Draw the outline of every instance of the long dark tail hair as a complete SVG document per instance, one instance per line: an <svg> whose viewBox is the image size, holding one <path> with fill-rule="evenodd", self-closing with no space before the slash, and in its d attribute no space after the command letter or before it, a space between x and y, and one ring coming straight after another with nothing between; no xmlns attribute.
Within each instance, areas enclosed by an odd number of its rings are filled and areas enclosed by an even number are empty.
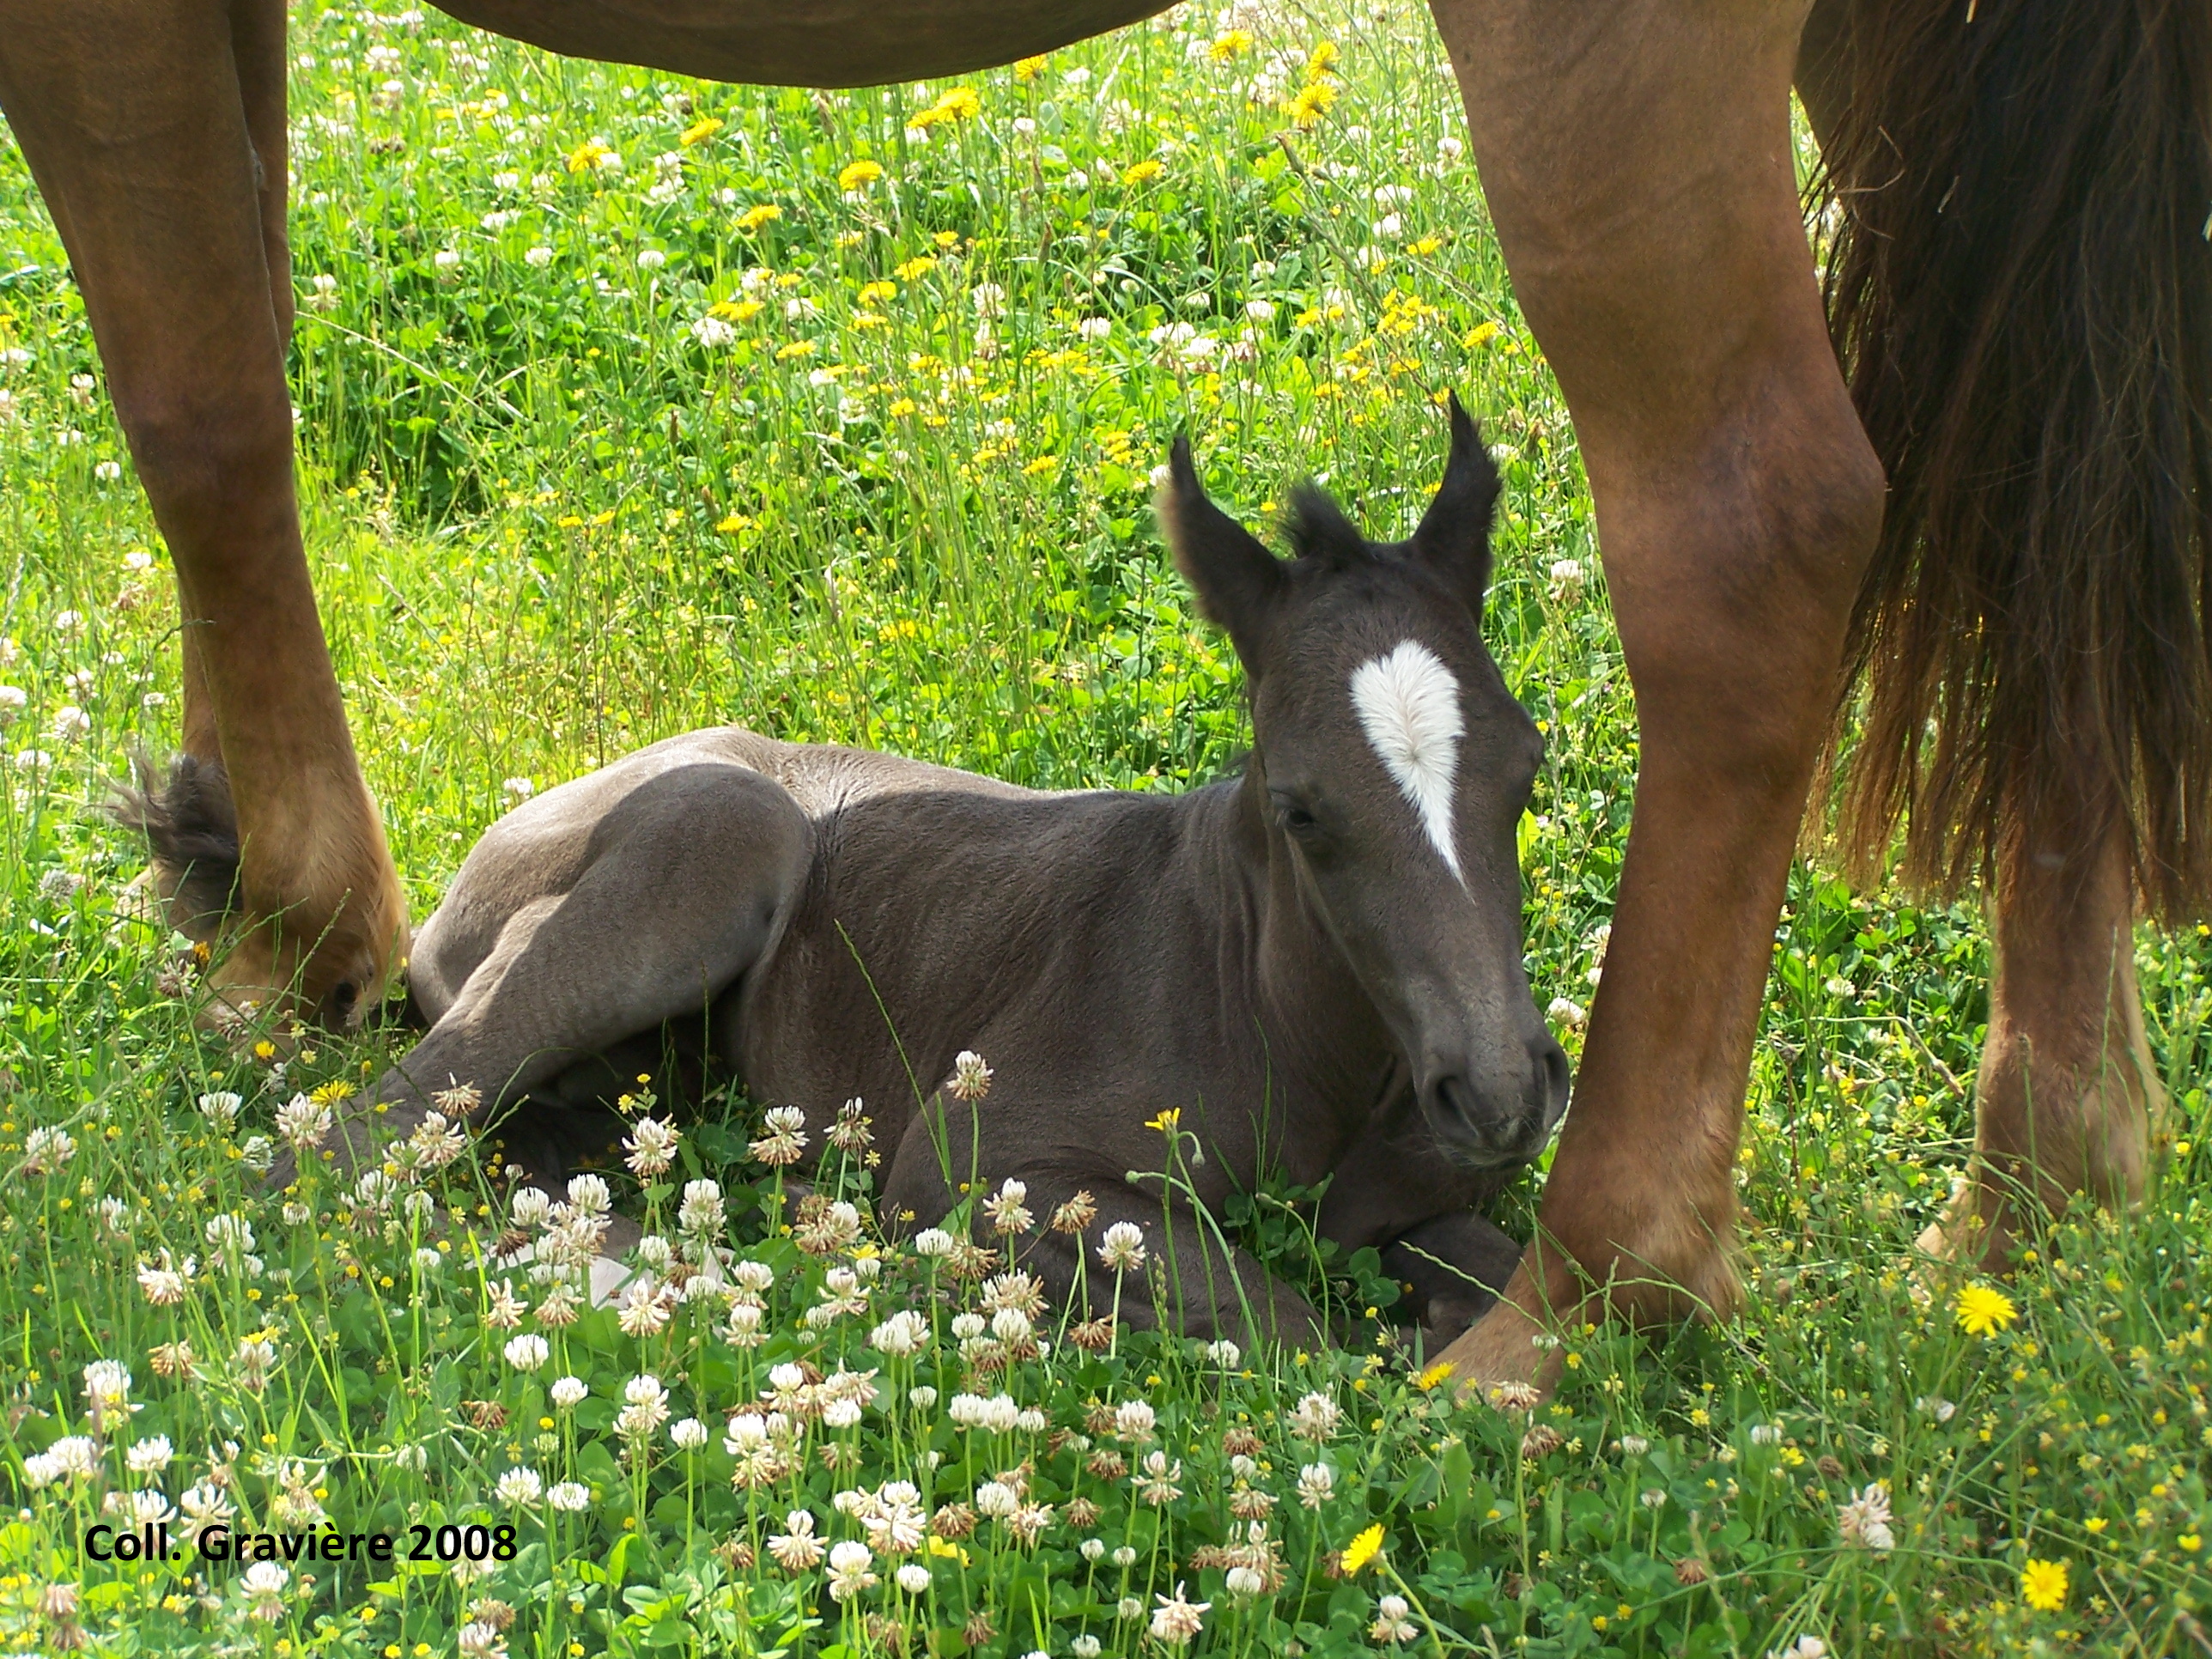
<svg viewBox="0 0 2212 1659"><path fill-rule="evenodd" d="M1904 815L1907 876L1946 890L1996 872L2032 826L2099 833L2075 803L2102 800L2126 817L2139 891L2169 921L2198 913L2212 891L2212 6L2204 0L1827 0L1824 47L1838 117L1824 143L1833 237L1825 281L1832 330L1860 415L1891 483L1885 526L1848 637L1860 731L1841 803L1841 835L1864 867L1885 858Z"/></svg>

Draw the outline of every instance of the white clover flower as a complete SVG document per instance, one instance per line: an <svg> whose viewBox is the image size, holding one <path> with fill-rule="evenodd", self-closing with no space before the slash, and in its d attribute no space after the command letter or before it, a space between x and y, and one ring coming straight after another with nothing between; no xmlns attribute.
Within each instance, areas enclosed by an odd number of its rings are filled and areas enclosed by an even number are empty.
<svg viewBox="0 0 2212 1659"><path fill-rule="evenodd" d="M871 1571L874 1556L867 1546L855 1540L846 1540L831 1546L829 1555L830 1577L828 1587L833 1601L848 1601L879 1582L876 1574Z"/></svg>
<svg viewBox="0 0 2212 1659"><path fill-rule="evenodd" d="M1019 1496L1012 1487L993 1480L979 1485L975 1494L975 1508L979 1514L988 1517L1000 1518L1012 1515L1019 1505Z"/></svg>
<svg viewBox="0 0 2212 1659"><path fill-rule="evenodd" d="M1333 1468L1325 1462L1301 1466L1297 1479L1297 1492L1302 1507L1316 1511L1334 1493L1334 1473Z"/></svg>
<svg viewBox="0 0 2212 1659"><path fill-rule="evenodd" d="M319 1145L334 1125L334 1111L327 1103L313 1101L305 1093L295 1093L276 1111L274 1126L279 1136L302 1155Z"/></svg>
<svg viewBox="0 0 2212 1659"><path fill-rule="evenodd" d="M1139 1269L1146 1261L1143 1231L1137 1224L1125 1220L1115 1223L1105 1230L1097 1252L1098 1258L1104 1266L1118 1273Z"/></svg>
<svg viewBox="0 0 2212 1659"><path fill-rule="evenodd" d="M641 269L649 270L657 270L665 265L667 259L665 252L660 250L648 247L641 251L636 257L636 264Z"/></svg>
<svg viewBox="0 0 2212 1659"><path fill-rule="evenodd" d="M1152 1438L1158 1418L1154 1408L1147 1401L1132 1399L1119 1405L1115 1413L1115 1433L1121 1439L1140 1443Z"/></svg>
<svg viewBox="0 0 2212 1659"><path fill-rule="evenodd" d="M1627 1434L1621 1436L1619 1443L1620 1449L1626 1456L1640 1456L1648 1451L1650 1444L1648 1438L1640 1435Z"/></svg>
<svg viewBox="0 0 2212 1659"><path fill-rule="evenodd" d="M910 1562L899 1566L895 1577L898 1588L906 1594L917 1595L927 1592L931 1584L931 1575L928 1569L921 1564Z"/></svg>
<svg viewBox="0 0 2212 1659"><path fill-rule="evenodd" d="M837 1430L855 1426L861 1419L864 1409L858 1401L851 1399L841 1399L831 1402L823 1407L821 1420L827 1428Z"/></svg>
<svg viewBox="0 0 2212 1659"><path fill-rule="evenodd" d="M590 1489L580 1482L568 1481L556 1484L546 1491L545 1500L553 1510L564 1512L580 1512L589 1507L591 1501Z"/></svg>
<svg viewBox="0 0 2212 1659"><path fill-rule="evenodd" d="M763 1309L755 1304L738 1302L732 1305L727 1315L726 1330L729 1340L735 1346L743 1348L757 1347L765 1340Z"/></svg>
<svg viewBox="0 0 2212 1659"><path fill-rule="evenodd" d="M285 1616L283 1598L290 1579L289 1570L275 1562L259 1561L249 1566L239 1583L240 1594L249 1601L248 1616L258 1621L273 1623Z"/></svg>
<svg viewBox="0 0 2212 1659"><path fill-rule="evenodd" d="M1103 317L1089 317L1080 320L1077 325L1077 332L1080 339L1088 342L1102 341L1110 337L1114 327L1111 319Z"/></svg>
<svg viewBox="0 0 2212 1659"><path fill-rule="evenodd" d="M1116 1605L1116 1615L1121 1620L1132 1620L1140 1618L1146 1610L1142 1598L1132 1595L1121 1598Z"/></svg>
<svg viewBox="0 0 2212 1659"><path fill-rule="evenodd" d="M1879 1553L1890 1552L1894 1547L1893 1521L1887 1484L1877 1480L1856 1492L1838 1512L1838 1533L1843 1542Z"/></svg>
<svg viewBox="0 0 2212 1659"><path fill-rule="evenodd" d="M1050 1423L1045 1413L1036 1407L1024 1407L1018 1412L1015 1426L1021 1432L1032 1435L1043 1434Z"/></svg>
<svg viewBox="0 0 2212 1659"><path fill-rule="evenodd" d="M988 1328L986 1320L979 1314L970 1311L966 1311L955 1316L951 1324L951 1332L955 1337L964 1341L981 1335Z"/></svg>
<svg viewBox="0 0 2212 1659"><path fill-rule="evenodd" d="M942 1229L932 1227L922 1231L915 1236L911 1244L917 1255L929 1260L951 1255L957 1244L951 1233Z"/></svg>
<svg viewBox="0 0 2212 1659"><path fill-rule="evenodd" d="M1750 1442L1756 1446L1768 1446L1778 1444L1782 1437L1782 1429L1780 1424L1761 1424L1753 1426L1749 1434Z"/></svg>
<svg viewBox="0 0 2212 1659"><path fill-rule="evenodd" d="M672 1425L669 1430L671 1440L678 1448L687 1451L697 1449L706 1444L709 1437L708 1426L698 1419L687 1417Z"/></svg>
<svg viewBox="0 0 2212 1659"><path fill-rule="evenodd" d="M1341 1415L1340 1409L1329 1396L1318 1393L1309 1393L1301 1398L1290 1417L1290 1427L1299 1438L1317 1443L1328 1439L1334 1432Z"/></svg>
<svg viewBox="0 0 2212 1659"><path fill-rule="evenodd" d="M242 1097L234 1091L219 1091L199 1095L197 1103L198 1110L218 1130L227 1133L234 1126L243 1104Z"/></svg>
<svg viewBox="0 0 2212 1659"><path fill-rule="evenodd" d="M552 1208L552 1200L544 1190L533 1186L519 1188L510 1195L509 1213L514 1223L518 1228L532 1229L545 1222Z"/></svg>
<svg viewBox="0 0 2212 1659"><path fill-rule="evenodd" d="M544 269L551 264L555 256L552 248L540 245L527 249L522 256L526 264L538 269Z"/></svg>
<svg viewBox="0 0 2212 1659"><path fill-rule="evenodd" d="M537 1470L525 1467L509 1468L498 1478L495 1490L496 1498L503 1504L517 1506L533 1504L544 1495L544 1483Z"/></svg>
<svg viewBox="0 0 2212 1659"><path fill-rule="evenodd" d="M125 1456L128 1468L134 1474L159 1474L165 1470L173 1457L172 1443L165 1435L155 1435L133 1443Z"/></svg>
<svg viewBox="0 0 2212 1659"><path fill-rule="evenodd" d="M605 1215L611 1210L611 1194L605 1180L598 1175L586 1173L572 1177L568 1185L568 1202L575 1210L590 1215Z"/></svg>
<svg viewBox="0 0 2212 1659"><path fill-rule="evenodd" d="M1377 1602L1377 1618L1370 1627L1369 1635L1374 1642L1401 1644L1415 1639L1419 1632L1408 1618L1410 1607L1405 1598L1394 1594L1382 1596Z"/></svg>
<svg viewBox="0 0 2212 1659"><path fill-rule="evenodd" d="M1079 1547L1079 1552L1085 1561L1095 1563L1103 1557L1106 1549L1103 1540L1094 1536L1084 1539Z"/></svg>
<svg viewBox="0 0 2212 1659"><path fill-rule="evenodd" d="M1177 1583L1174 1597L1156 1596L1157 1606L1152 1616L1150 1632L1152 1639L1171 1648L1188 1645L1203 1628L1203 1614L1212 1607L1210 1602L1192 1603L1187 1601L1184 1584Z"/></svg>
<svg viewBox="0 0 2212 1659"><path fill-rule="evenodd" d="M720 1233L726 1219L723 1196L718 1183L711 1179L696 1179L685 1183L678 1213L678 1230L688 1236L701 1237Z"/></svg>
<svg viewBox="0 0 2212 1659"><path fill-rule="evenodd" d="M42 1176L55 1174L66 1166L74 1156L77 1146L73 1137L62 1128L50 1126L32 1129L26 1137L22 1172L27 1176Z"/></svg>
<svg viewBox="0 0 2212 1659"><path fill-rule="evenodd" d="M1028 1340L1033 1334L1031 1322L1028 1316L1018 1309L1007 1308L1000 1310L993 1316L990 1328L994 1335L1001 1341L1012 1345L1017 1345Z"/></svg>
<svg viewBox="0 0 2212 1659"><path fill-rule="evenodd" d="M508 1364L524 1372L533 1372L544 1365L550 1358L550 1346L544 1336L536 1333L526 1333L512 1338L505 1344L503 1352ZM563 1378L562 1383L575 1381L572 1378ZM562 1385L556 1384L556 1396Z"/></svg>
<svg viewBox="0 0 2212 1659"><path fill-rule="evenodd" d="M875 1328L870 1337L870 1346L890 1358L909 1357L920 1351L928 1340L929 1330L927 1320L917 1310L905 1309Z"/></svg>
<svg viewBox="0 0 2212 1659"><path fill-rule="evenodd" d="M1225 1577L1225 1588L1229 1595L1240 1600L1251 1598L1259 1595L1265 1587L1265 1580L1256 1570L1246 1565L1237 1565L1229 1569Z"/></svg>

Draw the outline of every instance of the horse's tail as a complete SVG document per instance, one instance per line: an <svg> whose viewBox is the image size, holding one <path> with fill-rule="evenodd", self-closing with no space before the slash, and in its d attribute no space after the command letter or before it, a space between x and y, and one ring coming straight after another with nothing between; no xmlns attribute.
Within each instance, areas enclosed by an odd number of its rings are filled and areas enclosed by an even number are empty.
<svg viewBox="0 0 2212 1659"><path fill-rule="evenodd" d="M1825 42L1837 129L1825 136L1834 240L1825 281L1832 332L1862 419L1890 479L1886 523L1850 627L1847 668L1865 676L1859 737L1842 804L1843 837L1863 868L1885 858L1904 815L1907 874L1945 890L1992 874L2031 824L2097 833L2065 799L2107 800L2125 815L2139 890L2168 920L2200 912L2212 891L2212 8L2203 0L1829 0L1846 13Z"/></svg>
<svg viewBox="0 0 2212 1659"><path fill-rule="evenodd" d="M146 836L159 891L166 902L170 925L193 939L209 940L236 908L241 847L236 811L222 763L181 753L175 757L164 783L152 761L142 752L133 757L134 783L113 787L107 810L117 823Z"/></svg>

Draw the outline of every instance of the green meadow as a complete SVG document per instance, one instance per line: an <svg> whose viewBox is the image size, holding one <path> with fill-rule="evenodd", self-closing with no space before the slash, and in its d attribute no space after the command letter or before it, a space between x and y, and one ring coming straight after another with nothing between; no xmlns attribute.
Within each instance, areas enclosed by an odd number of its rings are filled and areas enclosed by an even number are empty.
<svg viewBox="0 0 2212 1659"><path fill-rule="evenodd" d="M1392 1283L1312 1243L1310 1195L1268 1186L1218 1219L1341 1315L1340 1351L1238 1352L1035 1306L1020 1276L881 1237L860 1131L787 1164L763 1102L718 1098L662 1153L609 1162L603 1191L652 1235L636 1261L666 1295L592 1310L494 1250L593 1221L599 1190L514 1214L477 1145L418 1144L368 1180L263 1188L276 1137L373 1077L407 1032L229 1040L203 1029L198 964L143 903L143 849L99 810L134 749L173 750L179 720L174 592L53 227L0 127L0 1643L10 1652L374 1656L1308 1654L2211 1654L2206 1054L2206 932L2137 935L2151 1042L2171 1094L2153 1199L2134 1213L2069 1212L2004 1285L1917 1272L1910 1249L1966 1158L1988 956L1978 908L1848 887L1814 858L1792 877L1754 1063L1741 1167L1746 1311L1673 1333L1569 1328L1555 1401L1462 1404L1392 1320ZM548 57L416 12L390 16L304 0L292 9L293 384L308 549L359 745L419 919L481 830L520 799L650 740L705 723L884 748L1038 786L1181 790L1235 768L1246 729L1234 653L1197 616L1150 518L1151 471L1186 428L1215 496L1257 527L1310 475L1376 538L1406 534L1441 472L1447 387L1482 419L1506 481L1486 635L1550 747L1522 838L1530 976L1571 1054L1601 963L1638 763L1633 711L1565 405L1516 307L1480 198L1454 85L1424 13L1381 7L1183 9L1115 36L963 81L841 93L732 88ZM398 1559L104 1561L91 1528L315 1531L394 1536ZM1542 1170L1509 1194L1500 1219L1526 1232Z"/></svg>

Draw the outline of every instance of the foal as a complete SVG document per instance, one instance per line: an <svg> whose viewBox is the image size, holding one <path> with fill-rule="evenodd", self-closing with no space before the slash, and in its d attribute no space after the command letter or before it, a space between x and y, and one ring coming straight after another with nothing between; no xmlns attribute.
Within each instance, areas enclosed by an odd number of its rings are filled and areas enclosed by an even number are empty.
<svg viewBox="0 0 2212 1659"><path fill-rule="evenodd" d="M1176 1306L1123 1305L1141 1323L1163 1316L1190 1331L1313 1339L1314 1312L1247 1255L1207 1238L1185 1195L1130 1172L1163 1167L1157 1115L1173 1107L1203 1148L1188 1172L1197 1200L1214 1207L1271 1164L1298 1184L1328 1182L1319 1227L1346 1249L1380 1246L1445 1335L1478 1315L1519 1250L1472 1208L1540 1152L1566 1103L1568 1066L1534 1007L1522 965L1515 835L1543 744L1481 643L1479 626L1498 474L1457 400L1444 483L1409 541L1370 544L1317 490L1301 491L1287 526L1297 557L1281 562L1206 498L1181 440L1156 506L1182 572L1234 644L1249 681L1255 745L1242 776L1176 797L1107 790L1046 793L886 755L713 728L659 743L527 802L486 832L416 943L412 993L434 1025L378 1091L397 1124L420 1115L426 1091L467 1081L514 1112L504 1130L513 1161L548 1183L562 1176L573 1109L629 1083L671 1021L691 1024L711 1065L763 1102L798 1102L817 1139L847 1099L865 1097L887 1151L882 1206L896 1227L930 1224L955 1203L948 1177L1020 1178L1041 1214L1085 1188L1097 1196L1097 1223L1173 1224ZM975 1110L921 1109L915 1081L945 1078L963 1048L988 1055L997 1079ZM1047 1233L1027 1263L1065 1297L1085 1238Z"/></svg>

